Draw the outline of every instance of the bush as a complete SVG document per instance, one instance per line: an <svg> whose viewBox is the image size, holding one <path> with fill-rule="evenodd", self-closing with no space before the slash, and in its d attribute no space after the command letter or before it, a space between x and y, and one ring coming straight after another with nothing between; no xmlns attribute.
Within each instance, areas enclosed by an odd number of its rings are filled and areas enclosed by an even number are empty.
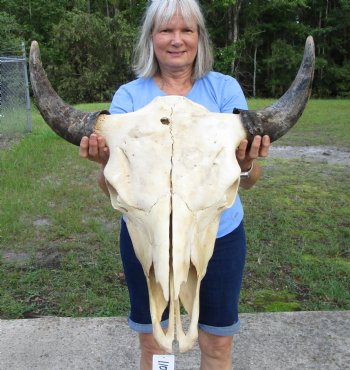
<svg viewBox="0 0 350 370"><path fill-rule="evenodd" d="M135 33L133 29L127 26L121 15L117 15L113 18L102 18L96 15L76 11L66 13L64 19L53 29L53 48L54 52L51 56L52 60L48 68L49 76L60 96L68 102L73 103L110 100L117 85L131 78L130 64L133 37Z"/></svg>

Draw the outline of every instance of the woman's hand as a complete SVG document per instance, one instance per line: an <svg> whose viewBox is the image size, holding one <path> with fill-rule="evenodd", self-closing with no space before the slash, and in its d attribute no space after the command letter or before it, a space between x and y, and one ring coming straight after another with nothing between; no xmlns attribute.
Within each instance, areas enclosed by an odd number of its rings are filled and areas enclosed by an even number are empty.
<svg viewBox="0 0 350 370"><path fill-rule="evenodd" d="M265 157L268 155L270 144L270 137L266 135L262 137L260 136L255 136L250 148L248 148L248 140L244 139L240 144L237 149L236 154L237 159L242 171L247 171L251 168L253 163L256 158L261 157Z"/></svg>
<svg viewBox="0 0 350 370"><path fill-rule="evenodd" d="M109 197L109 192L106 183L103 170L109 158L109 152L104 136L99 136L92 133L90 137L85 136L81 139L80 146L79 155L84 158L100 163L102 167L99 172L98 177L98 183L103 192Z"/></svg>
<svg viewBox="0 0 350 370"><path fill-rule="evenodd" d="M99 136L92 133L90 137L85 136L81 139L80 146L79 155L84 158L94 161L101 164L105 166L109 158L109 152L104 136Z"/></svg>
<svg viewBox="0 0 350 370"><path fill-rule="evenodd" d="M261 167L257 164L253 164L256 158L261 157L265 157L268 155L270 144L270 137L266 135L262 137L260 136L255 136L252 143L248 149L248 140L242 140L236 151L236 156L242 172L246 172L251 170L248 178L242 178L240 184L242 188L248 189L254 185L261 175Z"/></svg>

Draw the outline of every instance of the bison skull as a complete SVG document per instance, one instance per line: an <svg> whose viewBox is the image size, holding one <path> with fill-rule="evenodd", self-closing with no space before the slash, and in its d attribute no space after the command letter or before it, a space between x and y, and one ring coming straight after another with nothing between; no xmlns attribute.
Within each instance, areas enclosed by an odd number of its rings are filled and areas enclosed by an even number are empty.
<svg viewBox="0 0 350 370"><path fill-rule="evenodd" d="M247 138L250 143L255 135L269 135L272 141L276 140L287 132L297 121L304 109L310 93L314 67L314 42L310 36L306 43L303 61L294 82L286 93L272 106L256 111L241 111L236 114L210 113L203 107L181 96L159 97L139 111L127 114L111 115L107 112L85 113L77 111L63 102L52 88L42 67L37 42L32 43L30 59L31 80L35 98L40 111L48 124L60 135L68 141L78 145L82 136L95 132L105 137L110 151L110 157L104 172L113 207L124 214L136 254L143 267L149 290L150 308L155 338L165 350L171 352L175 335L181 352L192 348L197 336L197 326L199 314L199 296L200 284L206 272L208 262L212 254L221 213L234 202L239 184L240 168L236 160L235 151L242 139ZM183 330L180 315L180 300L191 318L187 334ZM169 326L165 333L160 325L161 316L168 305L170 309Z"/></svg>

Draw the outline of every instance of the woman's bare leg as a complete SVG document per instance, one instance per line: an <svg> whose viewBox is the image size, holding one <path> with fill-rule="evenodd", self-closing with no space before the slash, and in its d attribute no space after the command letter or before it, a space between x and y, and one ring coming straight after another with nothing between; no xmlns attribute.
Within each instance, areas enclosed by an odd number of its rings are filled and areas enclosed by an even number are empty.
<svg viewBox="0 0 350 370"><path fill-rule="evenodd" d="M201 363L200 370L232 370L232 348L233 336L218 336L199 330L199 335L198 339L201 352Z"/></svg>
<svg viewBox="0 0 350 370"><path fill-rule="evenodd" d="M153 334L143 333L139 333L139 338L141 354L140 361L140 370L152 370L152 367L153 355L158 354L165 354L166 352L160 348L160 347L155 340L153 336Z"/></svg>

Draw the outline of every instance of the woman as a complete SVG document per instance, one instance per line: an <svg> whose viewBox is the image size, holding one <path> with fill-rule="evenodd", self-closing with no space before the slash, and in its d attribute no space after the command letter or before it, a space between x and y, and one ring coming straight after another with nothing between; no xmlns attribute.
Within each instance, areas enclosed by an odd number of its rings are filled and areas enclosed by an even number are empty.
<svg viewBox="0 0 350 370"><path fill-rule="evenodd" d="M136 48L134 70L139 78L117 89L110 107L110 113L125 113L135 111L150 103L156 96L173 95L184 96L206 107L209 111L231 113L234 108L248 109L242 90L235 79L212 71L212 52L202 13L196 0L153 0L147 8L139 40ZM243 221L243 209L238 195L234 205L222 214L213 256L209 262L207 273L201 284L199 331L198 339L201 352L201 370L232 369L232 336L239 330L238 303L245 258L245 239ZM153 338L146 282L142 268L134 253L131 241L124 221L122 220L120 244L122 258L131 301L131 312L129 318L129 326L139 333L141 352L140 369L152 369L152 355L163 353ZM247 149L247 140L243 140L238 147L236 155L244 176L240 183L243 188L250 188L261 176L261 167L253 161L259 156L263 157L267 156L270 143L269 136L260 137L256 135L251 146ZM80 155L102 164L102 169L108 160L108 151L104 138L93 135L81 139ZM99 178L100 187L108 195L102 171Z"/></svg>

